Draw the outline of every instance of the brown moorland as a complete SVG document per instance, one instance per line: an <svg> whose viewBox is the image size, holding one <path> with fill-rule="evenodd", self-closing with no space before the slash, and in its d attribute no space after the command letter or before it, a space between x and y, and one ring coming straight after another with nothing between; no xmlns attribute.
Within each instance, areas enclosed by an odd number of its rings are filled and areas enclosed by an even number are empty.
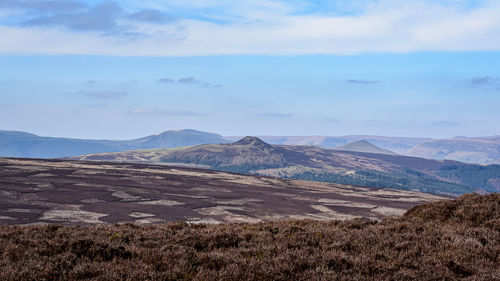
<svg viewBox="0 0 500 281"><path fill-rule="evenodd" d="M388 218L378 221L358 219L343 221L292 220L251 224L194 225L182 222L143 226L131 224L120 225L68 226L53 225L39 226L0 226L0 280L256 280L500 280L500 194L481 195L469 194L454 200L441 201L414 207L398 218Z"/></svg>
<svg viewBox="0 0 500 281"><path fill-rule="evenodd" d="M193 223L259 222L292 219L308 219L327 220L361 218L378 219L388 216L399 216L412 207L425 203L450 198L441 196L411 191L373 188L326 183L290 180L269 177L246 175L209 170L141 164L56 160L0 158L0 224L23 225L56 223L68 225L83 224L114 224L130 222L144 224L182 221Z"/></svg>

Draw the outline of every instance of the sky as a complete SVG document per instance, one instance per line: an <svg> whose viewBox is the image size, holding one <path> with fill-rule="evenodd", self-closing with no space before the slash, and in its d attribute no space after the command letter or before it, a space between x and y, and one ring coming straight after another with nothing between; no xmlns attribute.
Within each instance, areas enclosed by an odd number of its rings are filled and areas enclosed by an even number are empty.
<svg viewBox="0 0 500 281"><path fill-rule="evenodd" d="M500 1L440 0L278 1L265 0L239 1L198 0L146 1L131 0L116 2L92 0L0 0L0 130L26 131L45 136L108 139L129 139L173 129L189 128L229 135L332 135L366 134L395 136L443 137L500 135Z"/></svg>

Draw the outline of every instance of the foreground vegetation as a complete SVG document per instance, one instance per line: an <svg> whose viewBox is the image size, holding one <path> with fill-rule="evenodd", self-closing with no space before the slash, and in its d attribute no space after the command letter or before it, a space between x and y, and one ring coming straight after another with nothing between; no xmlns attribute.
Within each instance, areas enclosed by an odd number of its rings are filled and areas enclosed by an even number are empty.
<svg viewBox="0 0 500 281"><path fill-rule="evenodd" d="M178 223L140 227L133 225L69 227L55 225L22 227L18 226L5 226L0 228L0 280L71 280L80 279L105 280L375 280L500 280L500 194L484 195L465 195L455 200L438 202L415 207L400 218L386 219L378 222L361 220L325 222L315 221L287 221L253 224L193 225Z"/></svg>

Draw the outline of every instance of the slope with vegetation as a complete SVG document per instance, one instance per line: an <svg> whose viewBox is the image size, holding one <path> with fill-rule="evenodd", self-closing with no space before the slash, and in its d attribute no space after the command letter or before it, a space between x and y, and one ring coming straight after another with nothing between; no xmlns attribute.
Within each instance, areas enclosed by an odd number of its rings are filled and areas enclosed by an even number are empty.
<svg viewBox="0 0 500 281"><path fill-rule="evenodd" d="M465 195L455 200L443 201L415 207L399 218L385 219L377 222L358 219L347 221L320 221L302 220L247 224L197 225L178 223L140 227L132 224L111 226L65 227L56 225L23 227L15 226L0 226L0 280L231 280L466 280L475 281L500 280L500 194L483 195Z"/></svg>
<svg viewBox="0 0 500 281"><path fill-rule="evenodd" d="M225 171L265 175L279 177L330 182L354 185L412 190L441 194L461 194L479 191L493 192L500 191L500 165L486 166L487 172L474 172L481 170L483 166L450 161L440 161L399 155L346 151L327 149L311 146L297 146L271 145L255 137L246 137L236 142L228 144L212 144L176 149L167 149L98 154L76 157L72 159L152 163L161 163L171 165L191 165Z"/></svg>

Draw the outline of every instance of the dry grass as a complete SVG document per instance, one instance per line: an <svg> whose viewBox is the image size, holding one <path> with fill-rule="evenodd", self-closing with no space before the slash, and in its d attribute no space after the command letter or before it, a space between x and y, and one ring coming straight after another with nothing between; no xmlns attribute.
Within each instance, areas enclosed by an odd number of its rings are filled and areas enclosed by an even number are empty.
<svg viewBox="0 0 500 281"><path fill-rule="evenodd" d="M189 225L185 223L174 223L141 227L133 225L73 227L64 227L56 225L23 227L15 226L0 227L0 280L230 280L463 280L500 280L500 194L485 195L465 195L455 200L433 203L413 208L400 218L383 220L378 222L360 220L325 222L305 220L251 224Z"/></svg>

